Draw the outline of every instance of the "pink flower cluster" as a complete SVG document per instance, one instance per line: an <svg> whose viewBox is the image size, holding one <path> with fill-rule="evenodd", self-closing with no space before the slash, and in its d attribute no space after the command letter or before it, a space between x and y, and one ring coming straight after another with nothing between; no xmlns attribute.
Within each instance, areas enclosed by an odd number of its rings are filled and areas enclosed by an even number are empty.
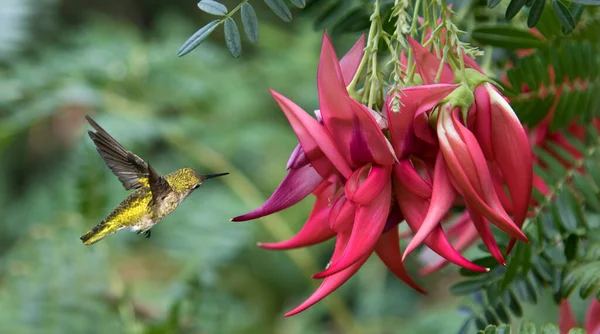
<svg viewBox="0 0 600 334"><path fill-rule="evenodd" d="M325 279L312 296L285 316L299 313L328 295L353 276L374 252L396 276L417 291L424 292L406 272L403 259L420 245L424 244L447 261L471 270L483 272L488 270L467 260L460 252L464 244L470 244L479 236L494 257L504 265L504 258L492 234L489 223L494 224L512 238L509 250L516 240L528 240L521 230L531 200L532 180L532 157L526 132L505 98L488 82L472 59L464 57L469 78L456 78L451 68L414 40L409 40L423 85L408 87L388 96L381 115L351 98L346 88L354 76L361 61L365 44L362 37L339 62L329 37L324 35L317 77L320 110L316 111L314 118L288 99L276 92L271 93L288 119L300 142L286 166L289 172L270 198L256 210L232 219L238 221L255 219L290 207L312 193L317 199L306 223L296 236L287 241L260 245L268 249L288 249L312 245L336 237L335 249L329 267L312 277ZM404 220L414 234L403 255L399 243L399 226ZM451 217L450 209L456 206L464 207L465 211L451 229L445 232L441 225ZM434 83L440 65L442 70L439 83ZM477 233L456 233L466 228ZM399 110L392 110L394 105L399 105Z"/></svg>

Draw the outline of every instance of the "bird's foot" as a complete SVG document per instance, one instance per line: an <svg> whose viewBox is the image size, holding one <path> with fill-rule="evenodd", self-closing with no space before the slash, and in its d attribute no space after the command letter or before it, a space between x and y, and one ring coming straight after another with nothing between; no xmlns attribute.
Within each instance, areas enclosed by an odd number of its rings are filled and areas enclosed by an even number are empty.
<svg viewBox="0 0 600 334"><path fill-rule="evenodd" d="M151 230L144 231L146 232L139 230L141 231L137 231L136 234L138 234L138 235L142 233L144 233L146 239L149 239L151 236Z"/></svg>

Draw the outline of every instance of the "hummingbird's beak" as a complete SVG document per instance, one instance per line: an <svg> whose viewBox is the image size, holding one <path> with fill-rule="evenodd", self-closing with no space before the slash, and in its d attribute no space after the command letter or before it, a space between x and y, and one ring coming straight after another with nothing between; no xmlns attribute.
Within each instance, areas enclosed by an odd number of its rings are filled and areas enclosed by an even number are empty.
<svg viewBox="0 0 600 334"><path fill-rule="evenodd" d="M204 180L218 177L227 175L230 173L220 173L216 174L212 174L204 175Z"/></svg>

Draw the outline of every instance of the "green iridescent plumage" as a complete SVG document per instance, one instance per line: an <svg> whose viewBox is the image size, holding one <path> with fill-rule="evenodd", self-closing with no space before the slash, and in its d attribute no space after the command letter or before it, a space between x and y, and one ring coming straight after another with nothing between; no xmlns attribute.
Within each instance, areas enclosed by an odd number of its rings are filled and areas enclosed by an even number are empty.
<svg viewBox="0 0 600 334"><path fill-rule="evenodd" d="M124 148L90 117L86 115L86 119L97 132L89 131L88 134L96 146L98 152L108 166L122 183L126 190L136 189L123 201L101 222L80 238L84 244L88 245L98 242L107 235L128 227L138 233L144 233L149 237L151 228L167 215L174 211L185 199L207 179L220 176L227 175L228 173L201 175L190 168L179 169L163 177L156 172L153 167L136 155Z"/></svg>

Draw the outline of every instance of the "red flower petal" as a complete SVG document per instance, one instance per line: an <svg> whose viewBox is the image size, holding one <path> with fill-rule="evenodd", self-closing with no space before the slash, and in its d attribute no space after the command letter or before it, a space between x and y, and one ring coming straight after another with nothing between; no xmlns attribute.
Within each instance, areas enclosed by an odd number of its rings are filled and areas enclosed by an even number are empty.
<svg viewBox="0 0 600 334"><path fill-rule="evenodd" d="M432 54L419 43L411 37L407 36L408 42L414 54L414 59L424 84L434 84L437 73L441 63L441 60ZM443 64L442 72L439 83L454 83L454 75L450 67L446 64Z"/></svg>
<svg viewBox="0 0 600 334"><path fill-rule="evenodd" d="M378 196L389 181L390 176L391 166L381 166L368 164L354 171L352 175L347 181L345 187L345 194L348 199L359 205L369 205Z"/></svg>
<svg viewBox="0 0 600 334"><path fill-rule="evenodd" d="M394 275L411 287L422 294L426 294L425 290L420 287L409 275L404 266L402 260L402 256L399 243L398 224L395 227L384 233L382 235L379 239L375 247L375 251L376 253L382 261Z"/></svg>
<svg viewBox="0 0 600 334"><path fill-rule="evenodd" d="M317 120L311 117L297 105L285 97L276 92L271 90L272 95L279 105L288 119L297 136L305 154L311 162L313 166L322 177L327 178L331 172L331 164L346 178L350 177L352 172L346 161L337 148L330 135ZM322 160L323 154L327 159Z"/></svg>
<svg viewBox="0 0 600 334"><path fill-rule="evenodd" d="M353 78L363 57L365 46L365 36L363 33L360 38L347 53L342 58L339 62L345 86L349 85Z"/></svg>
<svg viewBox="0 0 600 334"><path fill-rule="evenodd" d="M414 140L414 118L418 111L423 112L430 110L457 87L457 85L441 84L437 85L416 86L404 88L401 93L396 93L401 105L399 111L395 112L392 104L393 98L392 94L387 98L385 111L390 132L391 143L398 159L402 159L411 153L410 146Z"/></svg>
<svg viewBox="0 0 600 334"><path fill-rule="evenodd" d="M297 169L291 169L274 192L263 205L251 212L230 219L235 222L245 221L259 218L287 208L297 203L303 199L316 189L323 179L310 164Z"/></svg>
<svg viewBox="0 0 600 334"><path fill-rule="evenodd" d="M338 288L356 273L368 258L370 255L366 255L354 264L347 268L324 279L324 280L317 290L304 302L292 310L285 314L286 317L294 315L305 310L327 296ZM342 233L338 235L332 260L333 261L340 257L342 253L347 247L350 237L349 230L348 233Z"/></svg>
<svg viewBox="0 0 600 334"><path fill-rule="evenodd" d="M426 199L430 199L432 192L432 186L427 183L417 172L413 166L410 161L405 159L401 161L393 166L394 178L399 181L402 180L402 184L407 190L420 197Z"/></svg>
<svg viewBox="0 0 600 334"><path fill-rule="evenodd" d="M347 268L372 252L373 248L383 231L390 210L391 192L391 181L388 176L388 181L384 188L374 201L368 205L357 207L355 219L350 239L344 253L338 261L333 262L329 268L321 272L314 275L313 278L321 278L329 276Z"/></svg>
<svg viewBox="0 0 600 334"><path fill-rule="evenodd" d="M394 163L394 158L384 135L376 121L365 106L350 98L344 85L337 58L329 37L325 34L323 39L322 48L317 77L320 109L324 124L327 130L331 134L340 150L353 169L357 168L367 163L376 163L382 165L390 165Z"/></svg>
<svg viewBox="0 0 600 334"><path fill-rule="evenodd" d="M532 163L532 157L527 136L521 124L516 115L508 103L502 96L492 89L490 84L486 82L485 86L490 96L492 124L491 133L493 150L496 161L505 180L512 199L514 220L517 226L521 227L526 217L531 199L533 170Z"/></svg>
<svg viewBox="0 0 600 334"><path fill-rule="evenodd" d="M586 316L585 324L585 328L588 334L600 334L600 302L595 298L590 298L592 299L587 311Z"/></svg>
<svg viewBox="0 0 600 334"><path fill-rule="evenodd" d="M484 244L491 254L501 265L506 266L505 261L489 226L483 217L475 210L471 209L467 203L467 208L473 223Z"/></svg>
<svg viewBox="0 0 600 334"><path fill-rule="evenodd" d="M400 181L395 185L396 193L396 197L407 223L412 231L418 231L429 207L428 201L417 196L403 188ZM478 272L486 272L490 270L472 263L462 256L449 242L441 226L437 226L432 232L423 242L433 251L449 261L467 269Z"/></svg>
<svg viewBox="0 0 600 334"><path fill-rule="evenodd" d="M561 334L565 334L569 332L573 328L577 327L577 321L575 317L571 308L570 302L566 299L561 302L559 312L559 321L558 321Z"/></svg>
<svg viewBox="0 0 600 334"><path fill-rule="evenodd" d="M333 194L335 189L335 185L325 181L321 185L314 193L316 197L315 205L306 223L296 235L290 239L286 241L275 243L259 243L259 246L266 249L279 250L289 249L308 246L316 244L332 238L336 233L329 228L329 216L330 210L329 203L329 199Z"/></svg>
<svg viewBox="0 0 600 334"><path fill-rule="evenodd" d="M413 238L409 243L404 254L403 259L420 245L424 240L436 227L440 226L441 219L445 216L452 206L455 199L456 195L447 174L443 156L440 151L436 160L433 182L432 194L428 211L421 225Z"/></svg>

